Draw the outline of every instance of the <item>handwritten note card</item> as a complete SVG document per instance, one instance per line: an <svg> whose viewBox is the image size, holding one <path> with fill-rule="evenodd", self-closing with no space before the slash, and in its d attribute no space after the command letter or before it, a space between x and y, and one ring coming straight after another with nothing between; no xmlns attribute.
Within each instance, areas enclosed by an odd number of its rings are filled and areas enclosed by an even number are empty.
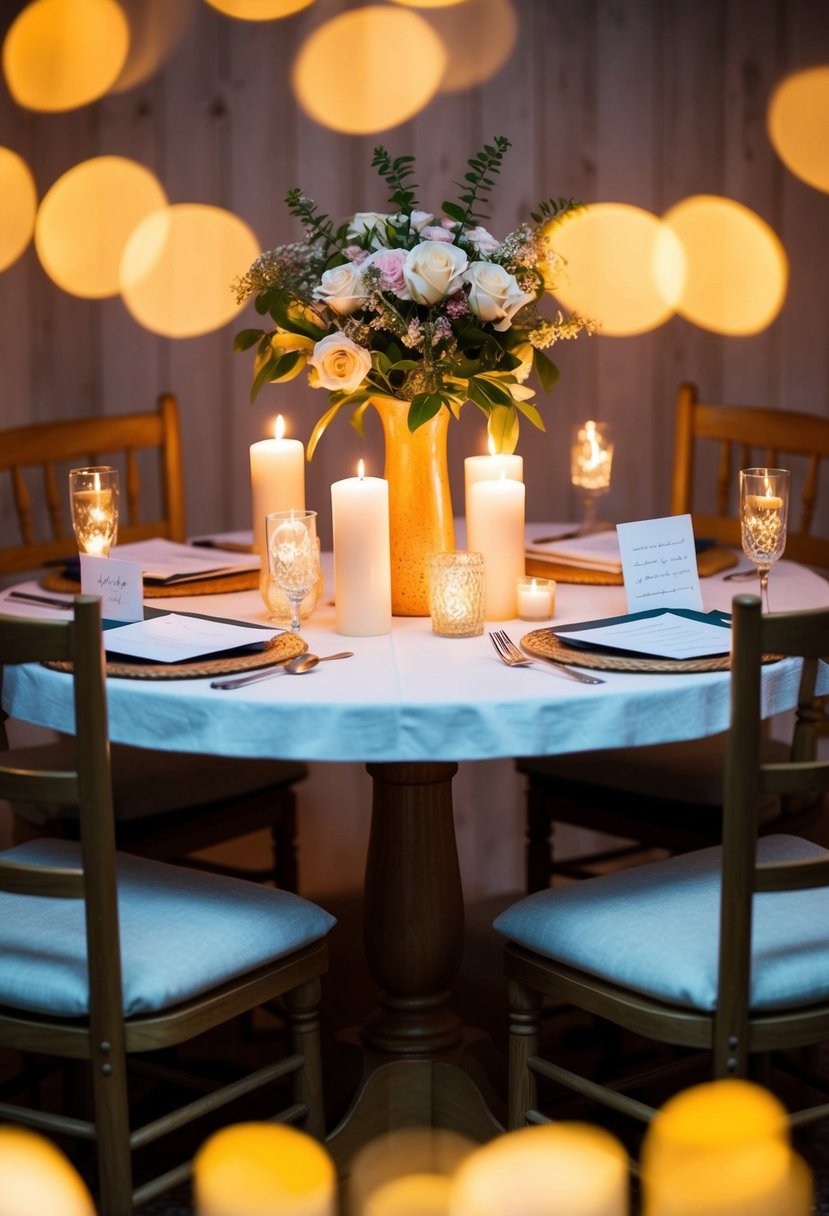
<svg viewBox="0 0 829 1216"><path fill-rule="evenodd" d="M684 608L701 611L703 607L696 557L691 516L687 514L617 525L628 612L657 608Z"/></svg>
<svg viewBox="0 0 829 1216"><path fill-rule="evenodd" d="M80 558L81 574L81 590L83 594L100 596L102 600L101 610L103 619L129 622L142 621L144 616L142 569L140 563L82 554Z"/></svg>

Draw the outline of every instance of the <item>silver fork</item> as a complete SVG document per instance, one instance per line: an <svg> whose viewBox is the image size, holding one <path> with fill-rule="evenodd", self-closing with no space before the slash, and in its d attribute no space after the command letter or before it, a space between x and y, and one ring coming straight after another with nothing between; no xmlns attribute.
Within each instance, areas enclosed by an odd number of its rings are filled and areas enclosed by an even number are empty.
<svg viewBox="0 0 829 1216"><path fill-rule="evenodd" d="M550 663L550 669L556 672L582 683L594 685L603 684L604 680L550 660L538 660L528 657L514 644L504 630L489 632L490 639L500 659L508 666L527 666Z"/></svg>

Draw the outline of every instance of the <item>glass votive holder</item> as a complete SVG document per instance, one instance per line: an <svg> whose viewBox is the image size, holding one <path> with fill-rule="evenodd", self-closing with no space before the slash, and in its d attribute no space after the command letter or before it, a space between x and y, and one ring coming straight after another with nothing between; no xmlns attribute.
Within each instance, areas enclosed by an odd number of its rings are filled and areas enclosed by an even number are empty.
<svg viewBox="0 0 829 1216"><path fill-rule="evenodd" d="M117 537L119 510L119 477L118 470L109 466L92 466L69 470L70 505L73 529L80 553L108 557L110 549Z"/></svg>
<svg viewBox="0 0 829 1216"><path fill-rule="evenodd" d="M485 586L484 557L480 552L452 551L432 555L430 561L430 610L433 633L447 637L472 637L483 633L485 614Z"/></svg>
<svg viewBox="0 0 829 1216"><path fill-rule="evenodd" d="M517 613L519 618L525 620L547 620L553 618L555 611L555 581L547 578L528 577L518 580L516 588L517 596Z"/></svg>

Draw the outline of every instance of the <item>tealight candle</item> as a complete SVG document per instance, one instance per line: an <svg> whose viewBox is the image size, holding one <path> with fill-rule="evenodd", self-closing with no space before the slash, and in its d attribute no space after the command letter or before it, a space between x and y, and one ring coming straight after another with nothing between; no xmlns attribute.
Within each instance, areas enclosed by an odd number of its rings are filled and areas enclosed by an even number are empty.
<svg viewBox="0 0 829 1216"><path fill-rule="evenodd" d="M331 487L334 563L336 629L338 633L351 636L372 636L389 633L391 629L391 582L389 492L388 480L364 476L364 462L360 460L358 476L333 483Z"/></svg>
<svg viewBox="0 0 829 1216"><path fill-rule="evenodd" d="M517 589L517 602L519 618L527 620L545 620L553 617L555 609L555 581L544 578L527 578L518 580Z"/></svg>
<svg viewBox="0 0 829 1216"><path fill-rule="evenodd" d="M783 501L779 496L767 494L765 495L747 495L745 501L747 507L753 510L778 510L782 509Z"/></svg>
<svg viewBox="0 0 829 1216"><path fill-rule="evenodd" d="M525 491L524 484L503 475L496 480L480 480L470 485L467 521L467 543L469 548L483 554L486 568L486 619L491 620L505 620L514 618L516 614L518 580L525 575L524 527Z"/></svg>
<svg viewBox="0 0 829 1216"><path fill-rule="evenodd" d="M305 511L304 445L298 440L284 438L284 418L280 415L276 418L274 438L259 441L250 446L250 460L253 530L254 544L265 561L265 517L270 513L293 509Z"/></svg>

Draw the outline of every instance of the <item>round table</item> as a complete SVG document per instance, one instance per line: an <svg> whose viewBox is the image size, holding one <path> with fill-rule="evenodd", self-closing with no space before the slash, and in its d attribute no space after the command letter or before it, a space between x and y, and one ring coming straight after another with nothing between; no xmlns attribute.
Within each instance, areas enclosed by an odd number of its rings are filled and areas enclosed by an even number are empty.
<svg viewBox="0 0 829 1216"><path fill-rule="evenodd" d="M154 681L110 678L107 685L112 740L155 748L240 756L364 762L373 780L372 818L364 888L364 940L368 964L380 990L379 1005L362 1026L365 1075L352 1109L328 1141L335 1158L343 1164L365 1140L391 1126L425 1123L452 1128L482 1140L501 1127L460 1060L466 1032L449 1006L448 992L463 951L463 897L453 823L451 785L458 761L549 754L688 739L723 730L728 721L729 673L637 674L607 671L605 683L593 686L572 682L550 667L507 669L497 658L487 636L453 640L432 635L429 618L395 618L387 636L346 639L335 633L333 609L325 596L301 631L314 653L353 649L354 659L321 665L303 677L279 676L232 691L211 690L209 679ZM29 665L5 672L2 703L11 715L60 730L73 730L71 681L59 672ZM625 613L624 588L558 584L556 624ZM782 561L772 574L775 611L829 604L829 583L815 573ZM157 607L263 622L264 610L257 591L156 601ZM770 715L795 706L799 664L789 660L763 669L764 714ZM705 609L729 610L732 595L757 585L728 582L721 574L702 581ZM56 610L11 602L0 593L0 610L50 615ZM498 623L517 641L537 624L511 620Z"/></svg>

